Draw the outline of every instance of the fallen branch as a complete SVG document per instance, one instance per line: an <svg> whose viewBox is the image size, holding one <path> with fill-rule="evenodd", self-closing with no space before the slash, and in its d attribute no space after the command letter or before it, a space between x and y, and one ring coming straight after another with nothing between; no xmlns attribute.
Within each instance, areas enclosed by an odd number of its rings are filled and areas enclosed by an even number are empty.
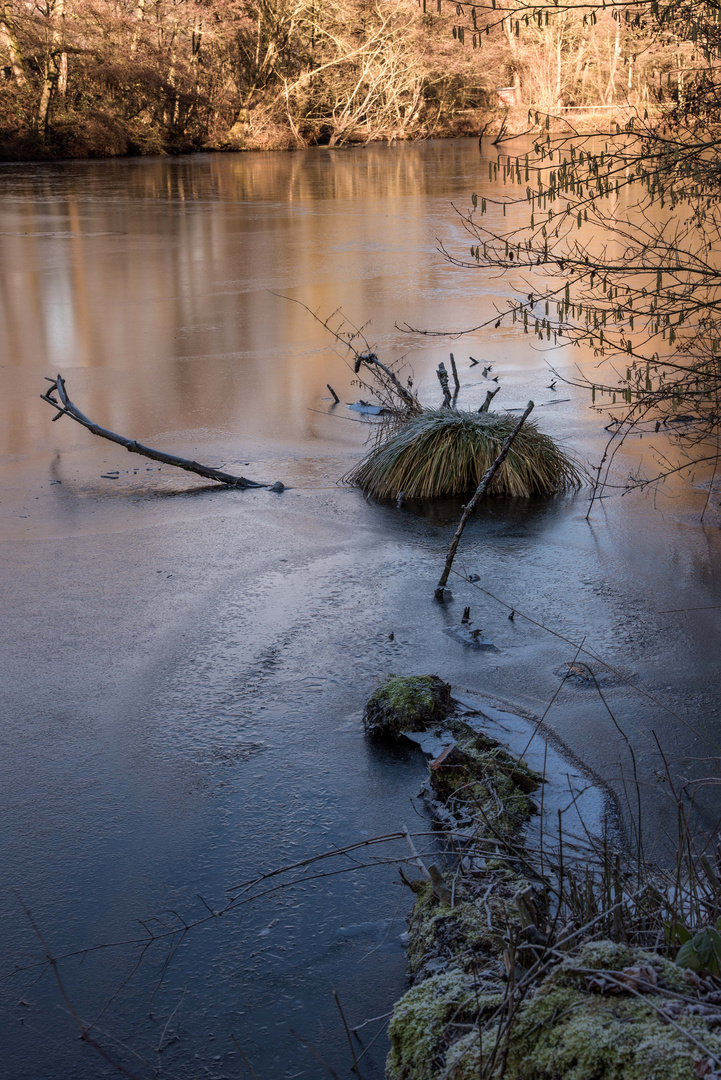
<svg viewBox="0 0 721 1080"><path fill-rule="evenodd" d="M409 832L405 825L403 828L403 835L405 836L415 863L422 874L427 881L431 881L431 875L420 857Z"/></svg>
<svg viewBox="0 0 721 1080"><path fill-rule="evenodd" d="M55 379L47 379L53 385L40 397L59 411L53 418L53 422L66 414L94 434L125 447L128 451L174 466L235 488L252 488L269 487L270 485L253 481L241 476L236 476L190 460L159 451L117 434L96 424L81 412L68 397L63 378L59 373ZM277 491L283 490L283 485L278 482L270 488Z"/></svg>
<svg viewBox="0 0 721 1080"><path fill-rule="evenodd" d="M473 496L464 509L448 552L444 569L434 594L436 600L443 600L444 589L447 583L459 542L468 520L480 500L485 494L496 473L505 460L511 446L534 407L534 401L529 401L525 411L512 431L505 441L499 454L483 476Z"/></svg>

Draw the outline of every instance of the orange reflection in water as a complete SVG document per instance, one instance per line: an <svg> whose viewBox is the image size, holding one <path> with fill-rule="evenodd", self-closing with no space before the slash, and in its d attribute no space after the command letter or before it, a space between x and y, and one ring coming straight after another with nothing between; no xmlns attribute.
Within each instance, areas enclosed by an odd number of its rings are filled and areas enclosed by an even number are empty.
<svg viewBox="0 0 721 1080"><path fill-rule="evenodd" d="M370 319L369 339L391 356L409 348L409 339L395 330L395 323L464 325L489 309L490 299L470 274L449 266L437 252L437 238L457 233L451 202L466 205L484 169L475 140L459 140L390 148L255 155L206 155L184 158L5 167L0 173L0 340L9 390L0 401L0 453L13 456L78 440L66 422L49 429L49 410L37 400L42 377L62 370L79 405L102 424L135 435L213 427L278 441L315 439L318 419L311 412L330 381L347 401L358 397L327 333L300 307L272 294L277 291L300 300L325 317L339 307L359 325ZM448 355L446 344L427 341L419 367L430 372L434 358Z"/></svg>

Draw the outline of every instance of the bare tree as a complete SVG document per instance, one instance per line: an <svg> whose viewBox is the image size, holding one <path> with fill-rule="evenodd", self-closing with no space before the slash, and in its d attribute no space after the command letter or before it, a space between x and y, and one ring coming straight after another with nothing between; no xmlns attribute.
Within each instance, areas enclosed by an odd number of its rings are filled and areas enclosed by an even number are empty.
<svg viewBox="0 0 721 1080"><path fill-rule="evenodd" d="M659 450L658 470L633 482L645 484L676 471L692 470L697 465L710 466L714 476L721 452L721 175L718 165L721 155L721 30L709 4L650 3L606 5L606 10L622 31L613 37L613 58L619 41L631 46L643 33L651 55L666 57L672 44L677 66L666 72L665 95L654 112L640 106L630 109L623 125L615 121L601 140L572 132L554 136L548 115L531 113L541 130L529 155L499 155L490 171L509 188L501 197L481 190L463 219L471 242L469 257L449 252L452 260L481 272L507 272L510 300L494 321L506 321L546 343L585 342L610 363L596 383L580 374L576 382L587 387L597 408L610 408L613 417L611 442L599 472L599 484L607 477L614 451L630 430L673 428L682 457L669 459ZM528 17L540 29L567 11L546 4L514 8L517 23ZM600 20L603 9L578 3L575 11L587 23ZM608 67L607 97L617 87L621 55Z"/></svg>
<svg viewBox="0 0 721 1080"><path fill-rule="evenodd" d="M0 45L7 56L12 76L17 86L22 89L27 85L27 79L25 71L25 65L16 29L16 23L13 8L12 0L5 0L0 7Z"/></svg>

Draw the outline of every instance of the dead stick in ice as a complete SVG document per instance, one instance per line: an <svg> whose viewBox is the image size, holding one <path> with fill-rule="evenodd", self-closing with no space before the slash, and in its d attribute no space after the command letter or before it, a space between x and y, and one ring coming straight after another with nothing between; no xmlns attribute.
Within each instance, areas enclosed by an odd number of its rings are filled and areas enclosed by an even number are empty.
<svg viewBox="0 0 721 1080"><path fill-rule="evenodd" d="M333 996L341 1016L350 1049L353 1062L353 1070L358 1078L358 1080L362 1080L358 1065L358 1061L352 1039L351 1034L337 991L334 986L332 990Z"/></svg>
<svg viewBox="0 0 721 1080"><path fill-rule="evenodd" d="M485 401L478 410L478 414L486 413L490 410L490 406L494 398L499 392L501 388L497 386L493 391L487 390Z"/></svg>
<svg viewBox="0 0 721 1080"><path fill-rule="evenodd" d="M255 488L266 487L270 485L250 480L241 476L236 476L208 466L151 448L117 434L96 424L80 411L68 397L63 377L59 373L56 379L48 379L51 385L47 392L40 397L58 410L53 422L66 414L94 434L125 447L128 451L165 463L236 488ZM282 490L282 485L278 484L274 485L275 490Z"/></svg>
<svg viewBox="0 0 721 1080"><path fill-rule="evenodd" d="M443 592L448 580L459 542L468 520L479 502L485 494L498 470L505 460L512 444L534 407L534 401L529 401L525 411L513 430L504 443L500 452L481 480L473 496L464 509L447 555L444 569L435 591L435 599L443 601Z"/></svg>
<svg viewBox="0 0 721 1080"><path fill-rule="evenodd" d="M231 1032L231 1038L235 1045L245 1066L249 1069L253 1080L259 1080L250 1062L243 1051L234 1035Z"/></svg>
<svg viewBox="0 0 721 1080"><path fill-rule="evenodd" d="M450 408L452 404L447 371L443 362L439 363L439 364L436 372L443 392L444 397L441 408Z"/></svg>
<svg viewBox="0 0 721 1080"><path fill-rule="evenodd" d="M450 356L450 361L454 383L454 399L457 397L460 389L460 384L456 365L453 353L451 351Z"/></svg>

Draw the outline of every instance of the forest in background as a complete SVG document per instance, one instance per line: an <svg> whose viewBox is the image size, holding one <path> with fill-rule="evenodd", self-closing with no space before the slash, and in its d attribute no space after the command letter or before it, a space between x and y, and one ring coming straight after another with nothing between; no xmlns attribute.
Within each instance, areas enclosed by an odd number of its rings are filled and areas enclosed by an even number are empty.
<svg viewBox="0 0 721 1080"><path fill-rule="evenodd" d="M592 11L561 5L547 24L537 26L532 6L508 5L509 17L499 23L500 3L485 10L441 0L327 0L0 0L0 160L172 153L200 150L284 149L318 145L340 146L371 141L475 134L510 112L515 130L526 130L529 108L589 126L606 126L630 107L652 108L678 93L691 60L687 44L647 37L643 23L625 19L613 4ZM458 24L464 14L473 20L467 28Z"/></svg>

